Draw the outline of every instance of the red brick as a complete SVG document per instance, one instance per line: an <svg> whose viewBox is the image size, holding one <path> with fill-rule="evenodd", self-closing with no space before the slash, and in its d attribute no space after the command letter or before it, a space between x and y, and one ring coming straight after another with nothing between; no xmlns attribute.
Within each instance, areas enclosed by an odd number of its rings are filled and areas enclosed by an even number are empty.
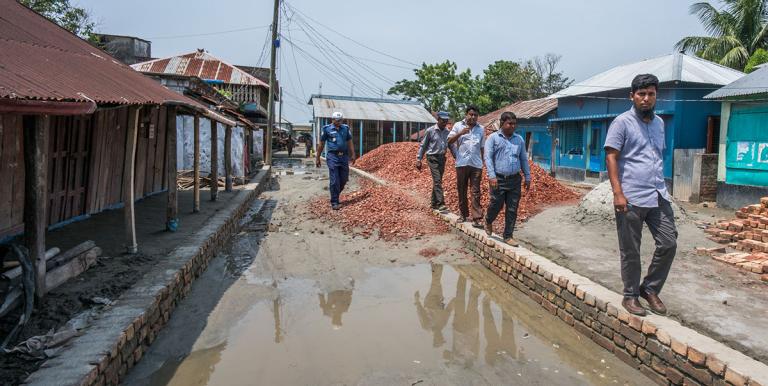
<svg viewBox="0 0 768 386"><path fill-rule="evenodd" d="M666 378L645 365L640 365L640 371L651 380L659 385L665 386L668 385Z"/></svg>
<svg viewBox="0 0 768 386"><path fill-rule="evenodd" d="M688 347L687 357L690 362L696 365L700 366L704 366L706 363L706 354L702 353L698 350L692 347Z"/></svg>
<svg viewBox="0 0 768 386"><path fill-rule="evenodd" d="M725 371L726 365L721 361L712 355L708 355L706 359L706 365L711 372L718 376L723 376Z"/></svg>
<svg viewBox="0 0 768 386"><path fill-rule="evenodd" d="M682 385L684 377L684 375L678 370L672 367L668 367L666 373L666 378L674 385Z"/></svg>
<svg viewBox="0 0 768 386"><path fill-rule="evenodd" d="M743 386L747 385L748 378L734 371L729 368L726 368L725 373L725 380L731 384L735 386Z"/></svg>

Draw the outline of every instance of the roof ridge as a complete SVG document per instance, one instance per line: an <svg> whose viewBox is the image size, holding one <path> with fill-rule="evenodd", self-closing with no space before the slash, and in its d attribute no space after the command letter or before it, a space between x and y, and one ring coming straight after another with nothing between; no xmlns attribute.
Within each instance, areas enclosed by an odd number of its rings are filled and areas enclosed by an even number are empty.
<svg viewBox="0 0 768 386"><path fill-rule="evenodd" d="M5 41L22 45L27 45L47 49L51 49L70 54L88 58L89 57L93 57L105 60L110 59L114 62L116 60L106 53L106 57L97 53L93 52L89 52L90 55L65 49L58 46L54 45L41 44L29 41L24 40L12 39L5 37L0 36L0 40L4 40ZM103 54L105 52L99 50L95 50Z"/></svg>
<svg viewBox="0 0 768 386"><path fill-rule="evenodd" d="M195 59L212 61L214 60L231 67L233 71L237 71L244 74L255 81L255 86L263 86L269 88L268 84L252 74L239 68L231 63L221 59L220 57L213 55L209 51L204 51L194 50L196 51L187 52L175 55L168 56L137 63L131 65L134 69L144 64L153 63L164 60L170 60L170 59L183 57L189 55L193 55L191 59ZM201 53L209 57L195 58L196 55Z"/></svg>

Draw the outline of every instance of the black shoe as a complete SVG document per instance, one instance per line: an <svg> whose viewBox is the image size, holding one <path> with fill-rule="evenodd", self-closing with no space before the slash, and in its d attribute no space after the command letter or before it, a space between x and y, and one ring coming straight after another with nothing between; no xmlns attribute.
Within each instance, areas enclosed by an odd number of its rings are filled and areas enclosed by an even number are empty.
<svg viewBox="0 0 768 386"><path fill-rule="evenodd" d="M646 310L642 306L637 297L624 297L622 302L622 306L631 314L639 316L646 316L647 314Z"/></svg>
<svg viewBox="0 0 768 386"><path fill-rule="evenodd" d="M338 210L340 209L340 205L338 204L333 204L332 207L333 210Z"/></svg>

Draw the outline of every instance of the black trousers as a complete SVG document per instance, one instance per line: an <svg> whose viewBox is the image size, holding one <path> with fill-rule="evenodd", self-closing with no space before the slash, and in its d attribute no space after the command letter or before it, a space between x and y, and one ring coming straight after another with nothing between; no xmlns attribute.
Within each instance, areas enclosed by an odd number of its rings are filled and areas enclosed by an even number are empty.
<svg viewBox="0 0 768 386"><path fill-rule="evenodd" d="M513 235L521 193L522 177L519 173L511 176L504 176L498 175L497 180L498 184L496 189L491 189L490 193L490 203L486 215L486 223L493 223L504 205L505 209L505 226L503 236L504 239L512 238Z"/></svg>
<svg viewBox="0 0 768 386"><path fill-rule="evenodd" d="M624 296L637 298L642 290L659 295L666 280L676 253L676 242L678 234L675 223L673 210L670 203L659 195L657 208L647 208L628 205L628 211L624 213L616 213L616 221L621 260L621 274L624 287ZM644 222L648 227L654 240L656 247L645 278L641 281L642 272L640 250L643 226Z"/></svg>
<svg viewBox="0 0 768 386"><path fill-rule="evenodd" d="M444 197L444 193L442 185L442 181L444 173L446 160L445 154L438 154L436 155L427 155L427 159L433 182L431 201L431 207L435 209L445 204Z"/></svg>

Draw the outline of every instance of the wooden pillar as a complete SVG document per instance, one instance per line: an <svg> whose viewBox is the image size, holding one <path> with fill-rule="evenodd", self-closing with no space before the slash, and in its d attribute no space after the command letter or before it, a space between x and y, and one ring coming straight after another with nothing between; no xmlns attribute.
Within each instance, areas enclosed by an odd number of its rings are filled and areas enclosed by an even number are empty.
<svg viewBox="0 0 768 386"><path fill-rule="evenodd" d="M46 267L45 250L47 194L48 146L48 130L51 118L47 115L33 117L29 116L24 118L23 132L25 181L24 210L23 214L24 222L25 245L29 252L29 257L35 266L36 294L38 301L42 300L46 292L45 280L46 276Z"/></svg>
<svg viewBox="0 0 768 386"><path fill-rule="evenodd" d="M224 158L225 174L225 192L231 192L233 183L232 178L232 130L231 126L226 125L225 128Z"/></svg>
<svg viewBox="0 0 768 386"><path fill-rule="evenodd" d="M135 164L138 130L140 107L130 107L128 120L125 151L123 167L123 190L124 214L126 238L126 249L129 254L135 254L138 250L136 235L135 218L135 194L134 190Z"/></svg>
<svg viewBox="0 0 768 386"><path fill-rule="evenodd" d="M200 209L200 118L198 114L194 114L194 135L193 180L193 213L198 213Z"/></svg>
<svg viewBox="0 0 768 386"><path fill-rule="evenodd" d="M210 187L211 201L216 201L218 197L218 134L217 129L218 125L216 121L211 120L211 145L210 172L209 176L210 180Z"/></svg>
<svg viewBox="0 0 768 386"><path fill-rule="evenodd" d="M168 161L167 170L168 192L167 199L166 222L166 230L174 232L178 229L178 197L177 174L177 129L176 125L177 113L175 107L167 107L167 114L166 152Z"/></svg>

